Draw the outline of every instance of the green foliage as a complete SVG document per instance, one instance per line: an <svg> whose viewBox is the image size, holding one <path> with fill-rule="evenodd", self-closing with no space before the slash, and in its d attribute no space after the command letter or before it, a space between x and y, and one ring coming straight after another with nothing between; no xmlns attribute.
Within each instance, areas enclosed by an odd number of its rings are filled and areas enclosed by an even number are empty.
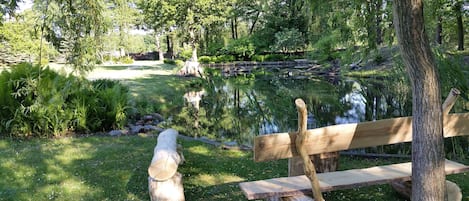
<svg viewBox="0 0 469 201"><path fill-rule="evenodd" d="M299 30L295 28L290 28L292 29L283 29L282 31L275 33L275 43L271 48L275 51L280 51L285 53L288 52L296 51L304 49L305 45L305 40L304 36Z"/></svg>
<svg viewBox="0 0 469 201"><path fill-rule="evenodd" d="M264 56L264 61L283 61L287 60L287 57L285 55L281 54L269 54Z"/></svg>
<svg viewBox="0 0 469 201"><path fill-rule="evenodd" d="M169 59L164 59L163 63L164 62L166 64L176 65L176 64L175 60Z"/></svg>
<svg viewBox="0 0 469 201"><path fill-rule="evenodd" d="M181 60L177 59L176 61L175 59L175 65L180 68L184 66L185 64L185 62Z"/></svg>
<svg viewBox="0 0 469 201"><path fill-rule="evenodd" d="M200 63L207 64L212 62L212 57L208 56L202 56L198 58L198 60Z"/></svg>
<svg viewBox="0 0 469 201"><path fill-rule="evenodd" d="M112 60L114 63L125 64L130 64L134 63L134 59L133 61L132 57L128 56L124 56L122 57L113 57ZM104 58L107 59L107 58L108 57Z"/></svg>
<svg viewBox="0 0 469 201"><path fill-rule="evenodd" d="M221 55L216 57L216 61L214 62L219 63L227 63L232 62L236 60L235 56L231 55Z"/></svg>
<svg viewBox="0 0 469 201"><path fill-rule="evenodd" d="M467 69L464 69L464 57L457 55L450 55L446 54L443 50L439 49L434 49L434 54L436 58L437 63L438 71L440 78L442 89L441 88L442 94L447 94L452 88L456 88L460 90L466 94L469 92L468 84L469 86L469 81L466 75Z"/></svg>
<svg viewBox="0 0 469 201"><path fill-rule="evenodd" d="M255 53L255 49L254 45L249 38L245 37L243 38L242 38L230 41L230 42L226 48L228 54L234 55L237 59L245 60L249 60L254 54Z"/></svg>
<svg viewBox="0 0 469 201"><path fill-rule="evenodd" d="M68 64L70 64L75 72L84 73L90 71L99 60L99 53L103 47L101 44L104 34L107 30L106 18L104 16L104 12L106 5L104 0L86 0L74 1L53 0L49 1L34 1L33 10L41 15L40 26L44 31L45 36L64 56Z"/></svg>
<svg viewBox="0 0 469 201"><path fill-rule="evenodd" d="M192 56L192 49L190 48L187 48L183 49L181 53L178 55L180 59L185 61L189 60Z"/></svg>
<svg viewBox="0 0 469 201"><path fill-rule="evenodd" d="M40 33L35 29L37 14L29 10L22 13L12 20L4 23L0 28L0 64L2 60L12 62L17 62L21 60L28 61L35 61L33 62L38 63L41 44ZM58 53L51 44L46 41L43 41L42 50L42 59L41 63L48 63L48 59L54 59Z"/></svg>
<svg viewBox="0 0 469 201"><path fill-rule="evenodd" d="M37 66L33 66L29 64L24 63L19 65L12 67L11 71L3 71L0 75L0 103L3 107L0 110L0 133L13 137L46 137L63 135L71 131L95 131L108 130L114 128L123 128L126 119L127 99L127 89L115 81L96 81L90 82L86 80L72 76L63 76L47 68L43 69Z"/></svg>
<svg viewBox="0 0 469 201"><path fill-rule="evenodd" d="M251 61L264 62L265 60L265 56L263 55L253 55L251 59Z"/></svg>
<svg viewBox="0 0 469 201"><path fill-rule="evenodd" d="M330 60L334 59L334 54L336 42L338 40L338 36L337 32L335 32L323 37L318 41L315 43L316 53L318 55L313 55L313 57L317 57L314 59L318 59L323 61L326 60Z"/></svg>

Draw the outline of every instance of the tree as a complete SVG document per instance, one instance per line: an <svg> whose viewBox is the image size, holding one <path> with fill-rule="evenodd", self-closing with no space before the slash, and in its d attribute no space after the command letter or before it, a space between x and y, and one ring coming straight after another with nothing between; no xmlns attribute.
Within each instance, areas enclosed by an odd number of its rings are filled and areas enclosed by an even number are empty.
<svg viewBox="0 0 469 201"><path fill-rule="evenodd" d="M197 63L197 50L200 36L198 35L203 28L208 26L217 22L224 21L226 16L225 12L225 8L227 8L226 2L215 0L182 0L176 1L176 6L178 9L176 13L176 23L177 27L183 30L188 34L187 39L192 49L192 56L191 60Z"/></svg>
<svg viewBox="0 0 469 201"><path fill-rule="evenodd" d="M138 13L133 0L112 0L111 10L112 14L111 20L113 23L113 27L117 28L118 32L118 45L120 56L126 56L126 49L128 49L131 44L130 38L128 33L130 28L138 19Z"/></svg>
<svg viewBox="0 0 469 201"><path fill-rule="evenodd" d="M0 48L0 55L3 51L4 54L0 60L5 59L5 57L13 57L13 60L20 60L20 58L25 59L31 62L35 60L39 62L40 52L46 53L42 55L45 60L56 55L56 51L51 45L46 42L44 46L41 45L41 36L37 28L38 25L36 21L39 17L39 15L31 10L27 10L16 15L13 19L6 22L0 27L0 41L1 39Z"/></svg>
<svg viewBox="0 0 469 201"><path fill-rule="evenodd" d="M20 4L21 0L0 0L0 24L1 26L5 15L7 15L7 14L11 16L15 14L14 13L17 7L19 2Z"/></svg>
<svg viewBox="0 0 469 201"><path fill-rule="evenodd" d="M435 63L424 28L423 9L423 4L422 0L408 1L404 0L393 1L394 23L401 53L403 59L412 84L413 98L413 119L412 130L413 134L412 151L412 200L416 201L423 200L438 200L443 201L445 197L444 146L443 142L443 125L441 101L440 88L440 84Z"/></svg>
<svg viewBox="0 0 469 201"><path fill-rule="evenodd" d="M98 54L101 50L99 45L102 40L102 36L106 32L108 27L105 26L105 21L103 15L105 7L105 0L49 0L47 1L34 1L34 5L33 9L40 13L44 14L45 21L44 25L45 37L56 46L65 57L66 60L71 66L75 72L83 73L92 70L98 59Z"/></svg>
<svg viewBox="0 0 469 201"><path fill-rule="evenodd" d="M163 52L160 39L162 35L170 31L175 25L175 21L176 17L175 13L177 12L176 8L176 4L171 0L143 0L138 2L138 6L143 12L143 19L146 25L150 28L154 30L155 34L155 44L159 53L159 60L163 60L164 58ZM168 52L170 52L170 47L168 44ZM169 36L168 39L169 44Z"/></svg>

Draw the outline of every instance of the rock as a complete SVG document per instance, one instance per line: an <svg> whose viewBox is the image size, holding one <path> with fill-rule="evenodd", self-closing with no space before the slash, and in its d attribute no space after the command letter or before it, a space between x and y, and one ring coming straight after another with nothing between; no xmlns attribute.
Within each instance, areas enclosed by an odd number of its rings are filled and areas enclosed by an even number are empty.
<svg viewBox="0 0 469 201"><path fill-rule="evenodd" d="M143 132L144 132L144 126L138 125L133 125L131 126L130 127L130 133L133 134L137 134Z"/></svg>
<svg viewBox="0 0 469 201"><path fill-rule="evenodd" d="M113 130L109 132L109 135L112 136L119 136L125 134L120 130Z"/></svg>
<svg viewBox="0 0 469 201"><path fill-rule="evenodd" d="M155 121L156 119L159 123L160 122L164 121L164 117L160 114L156 113L153 113L152 115Z"/></svg>
<svg viewBox="0 0 469 201"><path fill-rule="evenodd" d="M152 125L144 125L143 128L145 132L149 132L152 131L157 130L157 127Z"/></svg>
<svg viewBox="0 0 469 201"><path fill-rule="evenodd" d="M226 147L227 146L234 147L238 146L238 143L234 141L230 141L232 142L226 142L224 143Z"/></svg>
<svg viewBox="0 0 469 201"><path fill-rule="evenodd" d="M151 115L145 115L143 118L143 119L145 122L149 121L153 121L154 117Z"/></svg>
<svg viewBox="0 0 469 201"><path fill-rule="evenodd" d="M145 125L144 124L144 121L142 120L137 121L135 124L141 126Z"/></svg>

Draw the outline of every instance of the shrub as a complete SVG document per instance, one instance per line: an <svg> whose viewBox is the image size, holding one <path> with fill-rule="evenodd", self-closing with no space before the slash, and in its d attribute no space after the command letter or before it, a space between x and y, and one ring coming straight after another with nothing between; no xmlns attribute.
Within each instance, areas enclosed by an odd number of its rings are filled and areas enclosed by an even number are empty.
<svg viewBox="0 0 469 201"><path fill-rule="evenodd" d="M187 48L185 49L179 54L179 58L185 61L189 60L192 56L192 50L191 48Z"/></svg>
<svg viewBox="0 0 469 201"><path fill-rule="evenodd" d="M130 64L134 63L134 59L133 61L132 57L129 56L125 56L120 58L120 62L124 64Z"/></svg>
<svg viewBox="0 0 469 201"><path fill-rule="evenodd" d="M303 35L299 30L295 28L290 29L286 28L288 29L283 29L282 31L275 33L275 44L270 47L275 51L280 51L285 53L288 52L300 50L304 49L305 45L305 39Z"/></svg>
<svg viewBox="0 0 469 201"><path fill-rule="evenodd" d="M219 55L221 56L217 56L216 61L216 63L226 63L235 61L235 57L232 55Z"/></svg>
<svg viewBox="0 0 469 201"><path fill-rule="evenodd" d="M0 75L0 120L0 135L8 135L11 137L43 137L58 136L66 133L70 131L100 131L123 127L125 123L127 111L128 90L116 81L104 81L100 80L91 82L85 79L73 76L64 76L47 68L43 69L38 66L34 66L25 63L12 67L10 72L4 70Z"/></svg>
<svg viewBox="0 0 469 201"><path fill-rule="evenodd" d="M228 53L233 55L237 57L236 58L244 60L246 60L250 59L255 52L255 47L249 38L244 37L239 39L233 40L228 44L227 49Z"/></svg>
<svg viewBox="0 0 469 201"><path fill-rule="evenodd" d="M264 62L265 58L265 56L263 55L253 55L251 59L252 61L263 62Z"/></svg>
<svg viewBox="0 0 469 201"><path fill-rule="evenodd" d="M282 61L286 60L286 56L282 54L267 54L269 55L265 55L264 60L265 61Z"/></svg>
<svg viewBox="0 0 469 201"><path fill-rule="evenodd" d="M200 63L207 64L212 62L212 58L209 56L202 56L201 57L200 56L198 60Z"/></svg>
<svg viewBox="0 0 469 201"><path fill-rule="evenodd" d="M175 60L169 59L164 59L164 63L167 64L176 65L176 64Z"/></svg>
<svg viewBox="0 0 469 201"><path fill-rule="evenodd" d="M185 62L181 60L177 59L176 61L175 59L175 65L178 67L183 67L185 64Z"/></svg>

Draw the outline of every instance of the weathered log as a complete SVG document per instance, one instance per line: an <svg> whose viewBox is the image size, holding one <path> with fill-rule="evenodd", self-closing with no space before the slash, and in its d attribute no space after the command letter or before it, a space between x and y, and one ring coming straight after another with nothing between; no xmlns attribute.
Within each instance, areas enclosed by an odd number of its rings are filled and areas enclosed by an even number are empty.
<svg viewBox="0 0 469 201"><path fill-rule="evenodd" d="M176 172L179 164L182 161L181 158L177 152L177 145L176 141L178 134L177 130L172 129L168 129L159 134L158 138L158 142L154 150L154 155L150 167L148 168L148 172L149 176L158 181L163 181L167 180L173 176Z"/></svg>
<svg viewBox="0 0 469 201"><path fill-rule="evenodd" d="M182 175L178 172L172 176L170 179L161 182L159 181L154 180L150 177L148 177L149 190L151 201L185 201L184 192L182 181Z"/></svg>
<svg viewBox="0 0 469 201"><path fill-rule="evenodd" d="M315 201L324 201L324 198L322 196L320 188L319 181L316 175L316 171L314 165L311 160L306 150L305 144L305 140L307 137L305 133L307 129L307 112L306 105L302 99L296 99L295 102L298 112L298 135L296 139L296 150L300 155L303 161L304 165L304 170L305 174L311 182L312 190Z"/></svg>
<svg viewBox="0 0 469 201"><path fill-rule="evenodd" d="M184 195L182 183L182 175L177 172L178 165L183 162L183 158L181 148L177 146L176 140L179 133L173 129L167 129L158 135L158 141L156 146L154 149L154 153L149 169L148 167L149 180L148 178L150 196L152 201L184 201Z"/></svg>

